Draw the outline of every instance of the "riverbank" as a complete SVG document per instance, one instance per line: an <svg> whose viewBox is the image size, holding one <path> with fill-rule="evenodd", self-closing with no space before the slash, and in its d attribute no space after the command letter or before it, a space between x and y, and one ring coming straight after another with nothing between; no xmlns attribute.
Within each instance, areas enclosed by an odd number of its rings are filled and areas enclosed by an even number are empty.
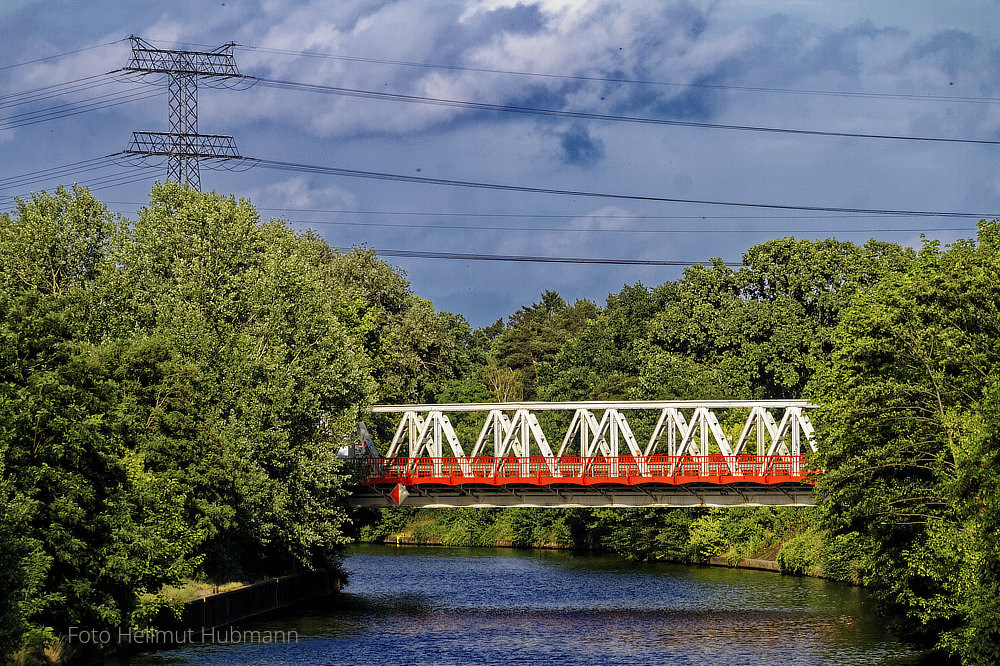
<svg viewBox="0 0 1000 666"><path fill-rule="evenodd" d="M366 541L362 543L377 543L385 545L406 546L448 546L452 545L439 538L422 538L407 534L392 534L379 541ZM533 543L529 545L516 544L512 539L498 539L488 544L484 547L507 548L525 548L555 550L573 550L577 548L571 543L564 543L552 541Z"/></svg>
<svg viewBox="0 0 1000 666"><path fill-rule="evenodd" d="M584 553L613 553L627 560L658 561L760 570L816 578L822 578L857 585L850 563L845 566L830 553L814 526L810 510L763 508L703 509L596 510L518 509L386 510L382 521L360 534L360 541L393 545L463 546L568 550Z"/></svg>
<svg viewBox="0 0 1000 666"><path fill-rule="evenodd" d="M351 582L344 593L294 610L284 610L240 623L241 640L186 644L167 650L137 654L107 666L162 666L198 663L352 664L367 663L541 663L553 665L595 663L623 666L646 663L687 664L695 647L703 663L751 663L761 666L827 663L876 663L895 666L939 663L919 661L919 654L886 632L872 613L863 591L814 579L727 568L630 561L609 553L586 553L555 549L432 547L357 544L349 547L343 564ZM288 641L247 640L247 636L284 631Z"/></svg>
<svg viewBox="0 0 1000 666"><path fill-rule="evenodd" d="M268 579L238 588L207 595L196 600L185 603L179 630L202 635L243 620L309 600L340 592L342 580L325 570L303 572Z"/></svg>
<svg viewBox="0 0 1000 666"><path fill-rule="evenodd" d="M340 577L325 570L314 570L267 579L233 588L209 592L182 603L178 620L164 624L157 630L152 632L124 627L114 630L96 631L82 630L62 640L58 647L46 654L48 662L70 666L89 666L111 660L124 660L141 652L173 648L181 645L202 643L207 644L233 642L233 625L299 604L339 593L343 583ZM257 631L242 640L272 642L282 638ZM92 649L101 642L106 647L97 651ZM35 662L23 660L25 664Z"/></svg>
<svg viewBox="0 0 1000 666"><path fill-rule="evenodd" d="M740 558L734 563L724 557L714 556L703 560L687 560L679 563L776 572L781 574L802 575L783 571L777 559L767 559L763 557L748 557ZM387 536L378 544L401 547L407 546L432 547L449 547L441 539L419 539L410 535L396 534ZM501 548L557 550L571 551L576 549L573 544L553 542L538 543L527 547L513 544L510 540L499 540L487 547ZM765 555L776 550L772 547L764 550L760 555ZM817 578L825 578L820 575L813 575Z"/></svg>

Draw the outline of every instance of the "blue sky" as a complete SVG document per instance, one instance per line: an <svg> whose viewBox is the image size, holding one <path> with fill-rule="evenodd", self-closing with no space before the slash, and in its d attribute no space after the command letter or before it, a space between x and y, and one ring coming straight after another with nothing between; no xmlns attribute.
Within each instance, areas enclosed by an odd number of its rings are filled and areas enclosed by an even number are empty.
<svg viewBox="0 0 1000 666"><path fill-rule="evenodd" d="M259 159L413 177L579 192L766 205L1000 215L1000 145L769 132L617 121L624 117L732 126L984 141L1000 141L1000 3L987 1L919 2L724 0L709 2L506 1L502 0L361 2L268 0L140 2L6 0L0 11L0 210L11 210L14 197L76 181L86 184L114 210L132 216L165 168L141 170L102 159L127 147L133 130L167 130L166 87L101 76L127 63L131 33L161 48L203 49L234 41L240 71L258 78L372 92L585 114L577 117L504 112L292 90L259 84L245 90L199 89L199 131L233 135L243 155ZM754 244L779 236L867 241L868 237L919 246L921 234L947 243L974 234L975 218L952 216L909 216L687 203L461 187L275 170L261 166L235 173L202 167L202 188L250 198L265 217L281 217L297 228L314 228L334 246L445 253L700 262L716 257L735 262ZM677 266L500 262L386 256L406 272L416 293L482 327L537 299L544 289L597 302L635 281L653 286L681 276ZM57 177L14 177L94 159ZM48 86L33 102L18 94Z"/></svg>

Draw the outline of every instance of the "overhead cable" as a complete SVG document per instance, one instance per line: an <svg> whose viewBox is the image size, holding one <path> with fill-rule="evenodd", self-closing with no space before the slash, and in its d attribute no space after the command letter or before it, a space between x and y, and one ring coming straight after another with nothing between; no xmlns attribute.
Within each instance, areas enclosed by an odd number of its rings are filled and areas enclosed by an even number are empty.
<svg viewBox="0 0 1000 666"><path fill-rule="evenodd" d="M855 91L842 91L811 89L794 89L737 85L663 81L606 76L570 75L564 74L532 72L481 67L384 59L272 48L259 46L238 45L239 48L269 53L299 57L319 58L343 61L451 71L461 71L593 82L706 89L714 90L818 96L850 97L872 99L894 99L910 101L959 102L968 103L999 103L1000 98L967 96L882 93Z"/></svg>
<svg viewBox="0 0 1000 666"><path fill-rule="evenodd" d="M592 113L467 101L357 89L255 77L250 77L260 85L277 88L361 98L422 104L484 111L539 115L562 118L656 125L787 134L832 137L913 141L989 145L1000 145L1000 140L975 139L830 131L714 123Z"/></svg>
<svg viewBox="0 0 1000 666"><path fill-rule="evenodd" d="M915 233L933 231L974 231L976 227L971 225L959 227L886 228L864 228L848 229L844 228L830 229L804 227L796 228L750 228L728 229L707 228L703 226L695 228L679 228L675 227L652 229L614 228L575 228L553 227L503 226L394 223L326 221L288 219L284 222L305 225L336 226L354 226L401 229L440 230L487 232L534 232L573 233L636 234L692 234L715 233L879 233ZM585 214L578 218L587 218Z"/></svg>
<svg viewBox="0 0 1000 666"><path fill-rule="evenodd" d="M94 45L58 54L38 58L0 67L0 71L13 68L60 58L70 55L80 53L99 48L116 44L125 40L125 38L106 43Z"/></svg>
<svg viewBox="0 0 1000 666"><path fill-rule="evenodd" d="M601 264L624 265L666 266L685 267L698 263L706 263L697 261L658 260L599 258L508 255L436 252L427 252L407 250L381 249L375 249L376 254L383 256L418 258L445 259L473 261L493 261L547 263ZM730 262L722 262L725 266L737 267L742 266L741 262ZM350 252L353 248L336 248L342 252Z"/></svg>
<svg viewBox="0 0 1000 666"><path fill-rule="evenodd" d="M721 206L818 212L870 214L897 216L974 218L978 219L1000 217L997 213L981 213L844 207L742 202L623 194L511 185L377 172L272 160L255 160L255 164L264 168L327 175L433 185L579 197Z"/></svg>
<svg viewBox="0 0 1000 666"><path fill-rule="evenodd" d="M110 77L110 73L103 73L32 89L8 94L0 95L0 108L30 103L82 90L87 90L115 81ZM106 79L102 82L95 83L99 79Z"/></svg>
<svg viewBox="0 0 1000 666"><path fill-rule="evenodd" d="M147 90L125 94L115 93L109 93L76 102L63 104L42 110L18 114L0 119L0 131L35 124L46 121L68 117L96 110L100 110L154 97L164 95L164 90Z"/></svg>

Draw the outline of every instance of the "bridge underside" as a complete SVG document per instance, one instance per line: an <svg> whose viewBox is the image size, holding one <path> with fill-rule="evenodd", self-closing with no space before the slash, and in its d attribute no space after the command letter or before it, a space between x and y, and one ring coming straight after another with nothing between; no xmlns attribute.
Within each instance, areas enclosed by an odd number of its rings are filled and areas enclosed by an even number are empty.
<svg viewBox="0 0 1000 666"><path fill-rule="evenodd" d="M810 485L794 482L776 484L736 483L723 485L710 483L621 485L521 484L490 485L484 484L442 485L425 483L406 487L409 494L401 505L422 508L479 507L701 507L772 506L814 506ZM390 494L394 484L360 486L348 500L351 505L357 507L399 507Z"/></svg>

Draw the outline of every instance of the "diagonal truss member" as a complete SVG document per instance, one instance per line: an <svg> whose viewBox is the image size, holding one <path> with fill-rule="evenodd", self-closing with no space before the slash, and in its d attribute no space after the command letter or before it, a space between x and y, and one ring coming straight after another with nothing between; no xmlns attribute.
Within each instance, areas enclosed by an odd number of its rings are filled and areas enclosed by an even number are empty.
<svg viewBox="0 0 1000 666"><path fill-rule="evenodd" d="M232 136L198 134L198 80L206 80L217 85L242 79L233 54L235 43L229 43L211 51L197 51L158 49L135 35L129 37L132 43L132 57L123 71L143 75L161 75L167 79L169 96L169 132L133 132L133 139L125 153L141 157L167 157L167 179L186 184L200 190L200 160L242 160Z"/></svg>

